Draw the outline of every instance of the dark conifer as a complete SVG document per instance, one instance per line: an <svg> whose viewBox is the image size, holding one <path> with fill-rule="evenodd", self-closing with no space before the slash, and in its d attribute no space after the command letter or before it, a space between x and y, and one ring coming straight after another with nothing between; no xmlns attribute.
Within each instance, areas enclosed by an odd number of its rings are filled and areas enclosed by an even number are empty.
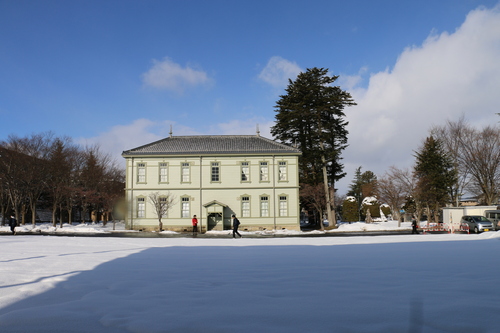
<svg viewBox="0 0 500 333"><path fill-rule="evenodd" d="M425 205L430 215L428 220L438 221L439 215L439 209L445 205L449 200L450 187L456 183L457 179L456 172L449 156L444 151L439 140L436 140L431 136L426 139L422 148L415 154L416 162L414 170L417 181L417 199Z"/></svg>
<svg viewBox="0 0 500 333"><path fill-rule="evenodd" d="M355 104L350 94L336 86L332 86L339 76L328 76L328 69L320 68L311 68L299 74L294 81L290 80L286 90L286 94L280 97L275 108L276 114L276 125L271 128L271 134L283 143L295 145L303 152L299 162L300 182L314 186L318 184L324 184L329 189L334 187L335 182L344 177L343 166L341 162L341 153L347 146L347 131L346 127L348 123L345 119L344 108ZM330 208L333 204L333 195L330 195L330 190L325 190L328 215L331 228L335 225L334 218Z"/></svg>

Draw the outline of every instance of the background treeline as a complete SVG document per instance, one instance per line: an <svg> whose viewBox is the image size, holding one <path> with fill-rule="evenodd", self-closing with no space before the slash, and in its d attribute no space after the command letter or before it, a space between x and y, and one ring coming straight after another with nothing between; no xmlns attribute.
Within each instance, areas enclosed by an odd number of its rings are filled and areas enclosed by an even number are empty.
<svg viewBox="0 0 500 333"><path fill-rule="evenodd" d="M356 221L356 213L363 219L366 210L361 207L362 200L367 196L376 196L379 202L389 204L394 219L401 219L400 212L404 211L406 217L414 216L418 219L424 218L430 221L437 222L441 220L441 208L447 206L459 206L463 198L470 198L482 205L498 205L500 190L500 130L497 124L477 129L461 118L457 121L450 121L442 126L436 126L430 129L429 134L420 147L414 154L415 162L412 168L401 169L394 166L390 167L383 176L378 178L370 170L363 173L359 167L347 195L354 197L358 211L353 211L352 200L343 200L346 207L342 207L344 221Z"/></svg>
<svg viewBox="0 0 500 333"><path fill-rule="evenodd" d="M36 212L42 209L53 212L51 219L54 227L58 221L62 227L63 222L110 221L117 206L123 199L125 174L123 168L118 167L116 162L109 155L102 152L97 145L87 147L83 147L73 143L70 137L57 137L51 132L23 137L10 135L7 140L0 142L0 206L3 226L9 214L14 214L20 224L35 223L40 219Z"/></svg>

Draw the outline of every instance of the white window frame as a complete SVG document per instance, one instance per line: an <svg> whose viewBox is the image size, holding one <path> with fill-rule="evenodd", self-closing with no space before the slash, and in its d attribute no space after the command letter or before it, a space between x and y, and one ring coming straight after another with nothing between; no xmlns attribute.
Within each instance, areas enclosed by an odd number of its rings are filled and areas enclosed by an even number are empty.
<svg viewBox="0 0 500 333"><path fill-rule="evenodd" d="M241 162L241 179L240 177L241 182L250 182L250 162L244 161L245 162Z"/></svg>
<svg viewBox="0 0 500 333"><path fill-rule="evenodd" d="M280 195L279 198L279 215L280 217L284 217L288 216L288 196L284 195Z"/></svg>
<svg viewBox="0 0 500 333"><path fill-rule="evenodd" d="M165 196L160 196L159 199L159 201L161 205L165 205L167 200L167 197ZM168 211L166 208L162 213L162 218L168 218Z"/></svg>
<svg viewBox="0 0 500 333"><path fill-rule="evenodd" d="M137 183L146 183L146 179L147 174L146 163L142 162L138 162L140 163L137 163Z"/></svg>
<svg viewBox="0 0 500 333"><path fill-rule="evenodd" d="M181 165L181 183L190 183L191 179L190 177L191 171L190 173L191 166L189 162L182 162Z"/></svg>
<svg viewBox="0 0 500 333"><path fill-rule="evenodd" d="M220 169L221 171L220 162L211 162L211 169L210 167L211 173L211 182L216 183L220 183L221 181L221 176Z"/></svg>
<svg viewBox="0 0 500 333"><path fill-rule="evenodd" d="M146 198L144 197L137 197L137 218L145 218L146 216Z"/></svg>
<svg viewBox="0 0 500 333"><path fill-rule="evenodd" d="M168 163L166 162L160 162L158 166L158 177L159 183L168 183Z"/></svg>
<svg viewBox="0 0 500 333"><path fill-rule="evenodd" d="M251 211L250 200L250 196L246 195L243 195L241 198L241 217L251 217Z"/></svg>
<svg viewBox="0 0 500 333"><path fill-rule="evenodd" d="M269 163L266 161L261 161L259 164L259 172L260 182L269 182Z"/></svg>
<svg viewBox="0 0 500 333"><path fill-rule="evenodd" d="M288 181L287 162L285 161L279 161L278 164L278 181Z"/></svg>
<svg viewBox="0 0 500 333"><path fill-rule="evenodd" d="M181 218L188 218L191 216L190 211L190 197L181 197Z"/></svg>
<svg viewBox="0 0 500 333"><path fill-rule="evenodd" d="M263 217L269 217L269 206L270 208L269 201L269 196L265 195L264 195L260 197L260 216Z"/></svg>

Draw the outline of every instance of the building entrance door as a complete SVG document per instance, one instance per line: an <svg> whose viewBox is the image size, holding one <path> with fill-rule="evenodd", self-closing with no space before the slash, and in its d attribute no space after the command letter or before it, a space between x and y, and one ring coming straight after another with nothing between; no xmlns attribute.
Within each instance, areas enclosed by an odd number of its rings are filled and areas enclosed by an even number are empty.
<svg viewBox="0 0 500 333"><path fill-rule="evenodd" d="M209 231L212 230L223 230L222 215L222 213L210 213L208 216L207 230Z"/></svg>

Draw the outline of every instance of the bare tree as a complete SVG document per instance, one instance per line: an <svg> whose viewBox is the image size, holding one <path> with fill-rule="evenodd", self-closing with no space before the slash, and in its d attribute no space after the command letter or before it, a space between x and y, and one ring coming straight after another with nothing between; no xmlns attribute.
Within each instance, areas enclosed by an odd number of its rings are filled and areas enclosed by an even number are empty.
<svg viewBox="0 0 500 333"><path fill-rule="evenodd" d="M153 206L159 222L159 231L163 230L162 218L166 218L169 211L175 203L175 197L169 192L166 194L161 194L159 191L151 193L148 197L150 202Z"/></svg>
<svg viewBox="0 0 500 333"><path fill-rule="evenodd" d="M115 166L109 166L106 170L103 184L101 188L103 217L102 219L104 226L112 218L114 221L114 217L112 215L115 208L118 202L124 197L125 177L125 171Z"/></svg>
<svg viewBox="0 0 500 333"><path fill-rule="evenodd" d="M116 179L115 174L118 170L110 154L103 153L98 145L84 148L83 157L83 162L79 176L78 191L82 212L82 220L85 219L88 211L93 222L97 222L101 218L105 210L109 211L109 207L114 206L108 201L112 188L114 193L116 188L109 183L114 183ZM121 186L120 192L123 188ZM113 193L113 197L116 195Z"/></svg>
<svg viewBox="0 0 500 333"><path fill-rule="evenodd" d="M414 199L417 197L416 188L416 179L412 171L408 169L400 169L394 166L391 166L384 176L378 181L378 191L380 200L388 204L399 220L400 216L400 210L409 198L413 198L416 204L415 211L416 215L420 217L422 213L422 208L418 200Z"/></svg>
<svg viewBox="0 0 500 333"><path fill-rule="evenodd" d="M22 204L26 196L24 192L25 189L22 183L22 178L24 175L24 160L25 156L11 149L1 148L0 151L1 158L0 159L0 172L2 180L2 186L8 199L10 206L14 213L17 220L20 221L20 215L24 215L21 211Z"/></svg>
<svg viewBox="0 0 500 333"><path fill-rule="evenodd" d="M450 189L450 196L452 204L457 207L460 205L460 200L470 182L470 167L469 163L465 163L463 145L464 143L462 139L470 129L470 127L463 116L456 122L449 121L443 126L436 126L430 129L430 134L440 141L452 160L457 177L457 181Z"/></svg>
<svg viewBox="0 0 500 333"><path fill-rule="evenodd" d="M47 162L49 166L48 172L49 174L49 185L47 189L47 193L52 207L52 222L55 227L57 219L56 215L58 210L60 214L60 228L63 224L63 219L62 214L66 196L69 195L67 188L71 180L71 174L74 164L75 155L79 154L79 149L76 145L72 144L72 140L68 137L57 138L52 142Z"/></svg>
<svg viewBox="0 0 500 333"><path fill-rule="evenodd" d="M320 230L324 230L323 219L326 209L326 197L324 192L326 188L321 184L313 185L302 183L300 190L300 196L306 206L314 208L314 210L320 214L319 222Z"/></svg>
<svg viewBox="0 0 500 333"><path fill-rule="evenodd" d="M56 225L56 214L59 209L61 226L63 222L63 209L67 210L69 216L68 220L71 224L73 207L80 205L83 211L82 220L86 218L86 211L90 208L96 218L101 215L109 215L116 201L123 197L124 179L124 171L116 166L109 154L102 153L97 145L90 147L82 148L72 144L70 138L57 138L50 132L21 137L10 135L6 141L0 143L0 203L3 217L12 209L15 213L16 217L21 223L25 224L28 212L31 212L31 221L35 224L37 207L42 198L52 209L52 224Z"/></svg>
<svg viewBox="0 0 500 333"><path fill-rule="evenodd" d="M28 137L19 137L15 135L9 135L8 139L1 145L12 151L16 154L7 154L13 158L10 161L9 178L7 182L10 194L11 203L17 215L21 214L21 223L25 225L28 206L31 213L31 220L34 225L36 222L36 206L42 194L47 189L49 177L47 158L49 152L49 148L53 139L53 135L50 131L46 133L34 134Z"/></svg>
<svg viewBox="0 0 500 333"><path fill-rule="evenodd" d="M61 205L61 210L63 206L66 208L68 215L68 223L71 225L73 221L73 212L74 208L79 204L79 200L80 196L79 194L81 187L80 177L85 161L85 153L80 149L76 149L69 157L69 161L71 168L70 174L65 183L62 190L63 191L64 201Z"/></svg>
<svg viewBox="0 0 500 333"><path fill-rule="evenodd" d="M457 171L458 181L454 189L451 194L454 205L458 205L460 197L466 190L470 193L477 196L480 202L484 204L491 205L497 203L499 194L500 172L500 132L498 126L488 126L479 131L471 126L461 117L458 121L454 122L448 121L446 125L441 127L434 127L431 131L438 138L442 141L449 154L453 157Z"/></svg>
<svg viewBox="0 0 500 333"><path fill-rule="evenodd" d="M460 158L462 163L467 166L470 175L471 181L468 188L472 192L478 195L482 203L489 205L497 203L499 193L498 188L500 181L500 132L498 127L488 126L479 131L470 127L463 131L460 142L462 151Z"/></svg>
<svg viewBox="0 0 500 333"><path fill-rule="evenodd" d="M394 167L391 167L390 171L386 172L378 181L378 194L381 202L387 203L390 207L394 217L399 221L401 216L400 211L405 201L405 198L409 195L408 190L405 185L398 181L395 177L393 173L394 171Z"/></svg>
<svg viewBox="0 0 500 333"><path fill-rule="evenodd" d="M3 184L1 170L1 166L0 169L0 213L2 216L0 223L1 227L5 225L6 218L6 214L10 208L10 204L5 186ZM0 157L1 159L1 154Z"/></svg>

